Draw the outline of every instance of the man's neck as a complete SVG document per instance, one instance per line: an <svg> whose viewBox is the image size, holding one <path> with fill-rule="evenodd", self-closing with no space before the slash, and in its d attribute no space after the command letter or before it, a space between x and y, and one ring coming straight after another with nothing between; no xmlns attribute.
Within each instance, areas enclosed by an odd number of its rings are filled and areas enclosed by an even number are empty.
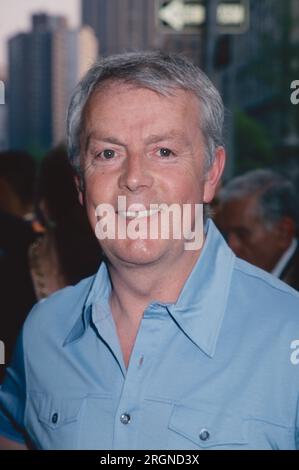
<svg viewBox="0 0 299 470"><path fill-rule="evenodd" d="M110 299L110 303L113 316L116 322L125 322L132 325L140 322L140 320L147 305L154 300L166 303L175 303L200 254L200 251L186 251L173 260L171 260L140 266L128 266L124 264L109 263L109 270L113 287Z"/></svg>
<svg viewBox="0 0 299 470"><path fill-rule="evenodd" d="M150 302L155 300L165 303L175 303L191 271L199 256L199 251L186 251L168 262L158 262L150 265L136 266L127 266L121 263L109 263L109 270L111 278L112 288L110 300L110 306L122 350L125 367L127 368L145 308Z"/></svg>

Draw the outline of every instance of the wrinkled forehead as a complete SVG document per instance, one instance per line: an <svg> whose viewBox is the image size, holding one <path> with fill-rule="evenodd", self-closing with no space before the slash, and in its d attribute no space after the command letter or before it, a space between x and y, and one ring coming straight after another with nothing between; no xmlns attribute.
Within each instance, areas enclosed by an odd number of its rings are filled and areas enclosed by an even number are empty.
<svg viewBox="0 0 299 470"><path fill-rule="evenodd" d="M101 110L101 98L105 99L105 104L107 107L107 99L111 96L111 103L117 101L117 96L123 94L128 94L133 91L144 90L149 92L149 100L151 99L150 94L152 93L163 100L165 97L167 101L180 97L183 97L186 109L186 113L190 110L195 110L196 123L202 129L201 122L205 119L201 119L201 106L198 98L193 91L191 91L170 83L168 87L164 86L155 88L139 82L116 79L107 79L94 87L87 100L83 109L80 130L81 137L86 136L89 132L91 114L95 112L95 107L97 108L97 112Z"/></svg>

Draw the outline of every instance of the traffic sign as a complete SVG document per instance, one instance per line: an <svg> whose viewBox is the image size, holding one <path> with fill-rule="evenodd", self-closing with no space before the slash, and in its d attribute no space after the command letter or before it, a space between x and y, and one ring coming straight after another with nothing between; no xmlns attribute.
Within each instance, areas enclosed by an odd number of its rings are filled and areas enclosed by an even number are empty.
<svg viewBox="0 0 299 470"><path fill-rule="evenodd" d="M157 0L156 8L159 27L165 32L184 33L194 33L204 26L206 18L206 8L204 0L169 0L167 1ZM216 10L216 23L218 27L218 32L223 33L240 33L247 30L249 23L249 0L220 0Z"/></svg>
<svg viewBox="0 0 299 470"><path fill-rule="evenodd" d="M163 2L164 6L159 9L159 18L167 26L171 28L177 32L183 32L186 27L197 27L203 23L205 19L205 9L204 5L198 2L194 3L188 3L183 0L171 0L168 2Z"/></svg>

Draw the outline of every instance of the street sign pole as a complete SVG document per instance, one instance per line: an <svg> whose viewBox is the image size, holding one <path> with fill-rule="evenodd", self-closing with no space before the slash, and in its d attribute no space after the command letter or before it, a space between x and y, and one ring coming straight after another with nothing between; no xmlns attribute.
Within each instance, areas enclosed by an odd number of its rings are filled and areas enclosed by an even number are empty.
<svg viewBox="0 0 299 470"><path fill-rule="evenodd" d="M214 66L213 68L215 46L217 39L218 34L217 27L216 15L218 3L218 0L205 0L206 12L206 19L204 27L205 52L204 53L204 67L207 74L211 79L213 72Z"/></svg>

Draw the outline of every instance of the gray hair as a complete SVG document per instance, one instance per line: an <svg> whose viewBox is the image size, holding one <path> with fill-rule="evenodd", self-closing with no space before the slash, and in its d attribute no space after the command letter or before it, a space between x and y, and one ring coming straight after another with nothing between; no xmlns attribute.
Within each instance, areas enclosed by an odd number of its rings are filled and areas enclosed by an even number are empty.
<svg viewBox="0 0 299 470"><path fill-rule="evenodd" d="M180 55L157 52L136 52L113 55L100 60L95 63L77 86L70 103L67 120L67 138L69 159L76 170L80 170L80 139L84 123L84 111L86 103L94 91L110 81L118 81L128 83L142 88L146 88L167 96L171 95L176 89L180 89L193 92L201 105L201 127L206 144L205 159L206 167L209 168L214 161L215 149L223 144L222 139L222 131L224 116L224 110L222 100L217 90L205 74L188 60Z"/></svg>
<svg viewBox="0 0 299 470"><path fill-rule="evenodd" d="M299 225L299 213L295 187L289 179L279 173L269 169L260 169L250 171L240 176L235 177L224 186L219 193L219 199L220 203L225 203L235 199L240 199L254 194L258 194L258 206L259 214L267 227L270 228L283 217L288 216L296 223L297 232Z"/></svg>

